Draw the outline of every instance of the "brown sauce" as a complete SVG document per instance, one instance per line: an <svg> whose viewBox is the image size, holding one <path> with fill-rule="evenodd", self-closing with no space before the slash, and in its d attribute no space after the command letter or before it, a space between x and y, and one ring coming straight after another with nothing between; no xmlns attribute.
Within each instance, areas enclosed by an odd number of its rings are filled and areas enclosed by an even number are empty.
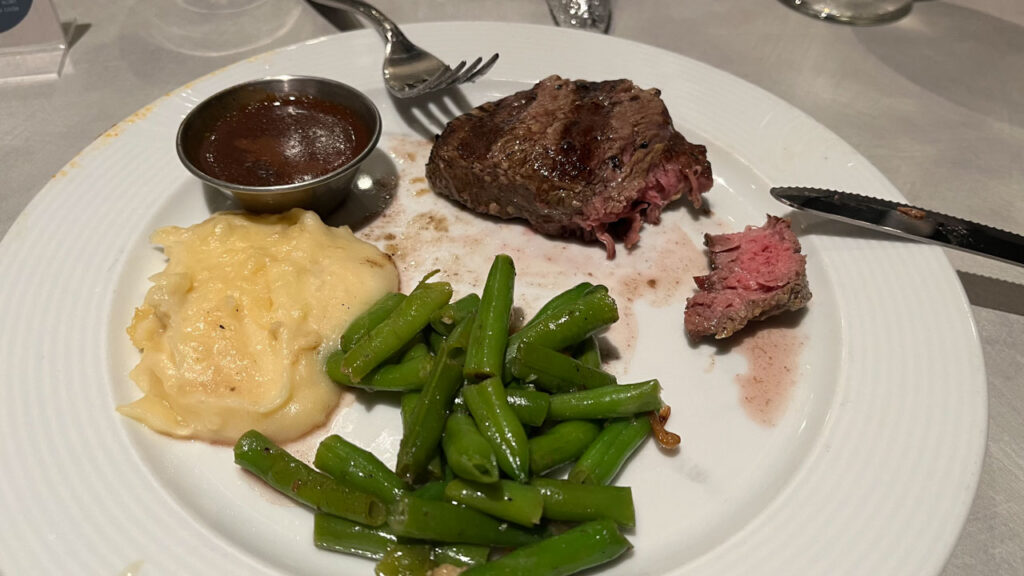
<svg viewBox="0 0 1024 576"><path fill-rule="evenodd" d="M369 131L347 107L307 95L282 95L249 104L225 116L213 125L200 144L197 165L200 170L213 177L233 184L251 186L273 186L299 183L323 176L347 164L369 145Z"/></svg>

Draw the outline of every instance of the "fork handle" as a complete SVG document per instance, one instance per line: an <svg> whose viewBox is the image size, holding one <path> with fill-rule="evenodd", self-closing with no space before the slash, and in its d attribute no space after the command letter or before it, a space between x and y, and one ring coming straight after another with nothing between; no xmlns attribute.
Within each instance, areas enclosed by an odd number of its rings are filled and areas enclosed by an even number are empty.
<svg viewBox="0 0 1024 576"><path fill-rule="evenodd" d="M346 9L354 11L370 20L388 43L404 43L408 42L396 23L375 7L361 0L310 0L315 3L339 9Z"/></svg>

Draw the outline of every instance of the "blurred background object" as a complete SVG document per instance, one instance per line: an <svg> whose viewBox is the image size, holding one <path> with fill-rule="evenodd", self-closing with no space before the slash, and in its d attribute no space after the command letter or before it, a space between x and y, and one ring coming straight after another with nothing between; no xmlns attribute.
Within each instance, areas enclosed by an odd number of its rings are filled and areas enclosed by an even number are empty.
<svg viewBox="0 0 1024 576"><path fill-rule="evenodd" d="M854 25L875 25L893 21L903 17L910 12L914 0L780 0L783 4L809 15L825 20Z"/></svg>
<svg viewBox="0 0 1024 576"><path fill-rule="evenodd" d="M64 30L51 0L2 0L0 4L0 80L31 77L59 77L62 70L68 45Z"/></svg>
<svg viewBox="0 0 1024 576"><path fill-rule="evenodd" d="M611 0L546 0L555 22L560 26L583 29L607 33L611 18Z"/></svg>
<svg viewBox="0 0 1024 576"><path fill-rule="evenodd" d="M166 48L182 53L204 56L224 55L243 51L266 45L283 34L293 25L303 5L300 0L152 0L137 5L144 12L141 22L150 36Z"/></svg>

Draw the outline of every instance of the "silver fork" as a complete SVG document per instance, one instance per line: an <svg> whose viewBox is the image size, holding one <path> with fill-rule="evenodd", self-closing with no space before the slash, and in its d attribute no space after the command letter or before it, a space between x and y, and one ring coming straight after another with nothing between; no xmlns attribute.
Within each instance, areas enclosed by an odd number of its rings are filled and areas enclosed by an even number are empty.
<svg viewBox="0 0 1024 576"><path fill-rule="evenodd" d="M474 81L488 72L500 56L496 53L485 62L479 56L470 64L463 60L453 68L408 40L396 24L374 6L360 0L310 0L316 3L335 8L350 9L370 20L386 41L385 56L382 68L385 84L391 94L399 98L412 98L455 85Z"/></svg>

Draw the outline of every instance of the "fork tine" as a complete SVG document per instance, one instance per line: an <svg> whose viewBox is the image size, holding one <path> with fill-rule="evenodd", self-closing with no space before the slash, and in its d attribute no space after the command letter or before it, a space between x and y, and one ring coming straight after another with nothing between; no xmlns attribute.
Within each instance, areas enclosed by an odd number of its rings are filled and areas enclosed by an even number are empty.
<svg viewBox="0 0 1024 576"><path fill-rule="evenodd" d="M467 66L466 61L461 61L447 76L442 83L440 83L434 87L435 90L439 90L447 87L456 82L458 78Z"/></svg>
<svg viewBox="0 0 1024 576"><path fill-rule="evenodd" d="M408 89L405 93L405 97L410 98L417 97L432 91L437 83L447 77L448 71L443 70L440 71L432 77L424 80L417 84L413 84L407 85Z"/></svg>
<svg viewBox="0 0 1024 576"><path fill-rule="evenodd" d="M410 90L409 95L411 97L419 96L442 88L447 85L454 74L457 75L457 71L461 71L465 66L465 60L458 64L454 70L446 66L445 69L439 72L430 78Z"/></svg>
<svg viewBox="0 0 1024 576"><path fill-rule="evenodd" d="M499 54L495 53L478 69L473 73L460 81L460 83L472 82L487 73L493 66L499 58Z"/></svg>
<svg viewBox="0 0 1024 576"><path fill-rule="evenodd" d="M421 82L417 85L407 85L408 89L402 97L417 97L432 92L445 89L451 86L474 81L488 72L499 58L499 54L496 53L481 65L482 58L479 57L467 66L467 61L461 61L454 69L447 66L432 77Z"/></svg>
<svg viewBox="0 0 1024 576"><path fill-rule="evenodd" d="M453 80L452 84L460 84L464 82L466 78L470 77L476 70L479 66L483 59L479 57L475 60Z"/></svg>

